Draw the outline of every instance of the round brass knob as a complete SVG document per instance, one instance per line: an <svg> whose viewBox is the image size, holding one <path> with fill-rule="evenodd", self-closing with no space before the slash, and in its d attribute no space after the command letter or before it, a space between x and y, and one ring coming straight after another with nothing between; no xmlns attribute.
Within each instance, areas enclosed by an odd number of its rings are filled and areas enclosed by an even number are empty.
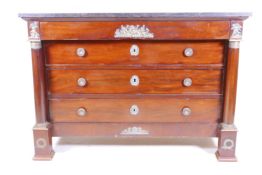
<svg viewBox="0 0 262 175"><path fill-rule="evenodd" d="M194 52L192 48L187 48L184 50L184 54L187 58L188 57L194 56L193 55Z"/></svg>
<svg viewBox="0 0 262 175"><path fill-rule="evenodd" d="M130 48L130 55L133 56L138 56L139 54L139 47L136 45L132 45Z"/></svg>
<svg viewBox="0 0 262 175"><path fill-rule="evenodd" d="M78 116L82 117L86 115L87 114L87 110L85 108L81 107L79 108L78 108L76 112Z"/></svg>
<svg viewBox="0 0 262 175"><path fill-rule="evenodd" d="M85 49L83 48L79 48L76 50L76 54L80 57L84 57L86 53Z"/></svg>
<svg viewBox="0 0 262 175"><path fill-rule="evenodd" d="M86 79L81 77L81 79L80 77L77 81L78 86L83 87L87 85L87 80Z"/></svg>
<svg viewBox="0 0 262 175"><path fill-rule="evenodd" d="M190 116L192 112L190 108L188 107L184 107L182 110L182 115L186 117Z"/></svg>
<svg viewBox="0 0 262 175"><path fill-rule="evenodd" d="M187 87L190 87L192 84L192 79L190 78L185 78L183 81L183 85Z"/></svg>

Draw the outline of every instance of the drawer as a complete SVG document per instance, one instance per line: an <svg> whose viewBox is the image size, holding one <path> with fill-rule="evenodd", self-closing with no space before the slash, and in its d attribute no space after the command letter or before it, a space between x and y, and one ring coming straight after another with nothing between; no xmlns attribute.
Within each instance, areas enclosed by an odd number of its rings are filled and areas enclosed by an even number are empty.
<svg viewBox="0 0 262 175"><path fill-rule="evenodd" d="M40 30L41 40L114 40L129 39L133 39L166 40L189 40L187 39L197 40L206 39L204 40L215 39L229 39L230 21L195 21L191 20L185 21L141 21L126 21L122 20L124 21L112 22L95 21L93 22L49 22L40 22Z"/></svg>
<svg viewBox="0 0 262 175"><path fill-rule="evenodd" d="M53 122L129 122L133 123L138 122L204 122L217 123L221 116L221 99L189 99L167 98L154 98L148 99L139 98L137 99L62 99L50 100L50 117Z"/></svg>
<svg viewBox="0 0 262 175"><path fill-rule="evenodd" d="M125 93L158 94L220 94L221 90L222 70L49 70L48 74L49 80L49 93L58 94L121 94Z"/></svg>
<svg viewBox="0 0 262 175"><path fill-rule="evenodd" d="M128 65L135 64L133 65L166 64L190 64L194 65L203 64L212 64L223 65L224 42L218 41L209 42L201 41L174 42L168 41L92 41L87 41L83 42L75 41L64 41L60 42L45 42L45 52L47 60L47 64L84 64L88 65L92 64L101 65Z"/></svg>

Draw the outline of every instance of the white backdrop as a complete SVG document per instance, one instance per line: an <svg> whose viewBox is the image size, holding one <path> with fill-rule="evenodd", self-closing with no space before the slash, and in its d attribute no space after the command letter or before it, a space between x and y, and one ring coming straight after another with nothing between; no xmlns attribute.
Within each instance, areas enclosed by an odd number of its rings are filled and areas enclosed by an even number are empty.
<svg viewBox="0 0 262 175"><path fill-rule="evenodd" d="M262 68L261 48L262 6L257 1L249 0L219 0L213 1L209 0L185 0L181 1L171 0L120 0L75 0L71 1L49 0L9 0L0 2L0 18L1 26L0 39L1 65L0 69L1 83L0 88L1 116L0 134L1 138L0 151L0 174L45 174L49 173L58 174L66 173L71 174L133 174L200 174L235 174L239 173L256 175L262 174L261 165L262 150L261 131L262 114L261 110ZM234 163L225 163L217 162L214 153L216 149L216 142L210 139L181 139L165 140L161 139L148 141L140 140L135 146L131 140L118 140L116 145L111 139L102 140L90 139L65 139L59 140L54 138L54 147L56 154L53 161L47 162L32 161L33 152L32 127L34 123L34 108L31 57L29 44L27 40L27 31L26 22L16 16L20 12L73 12L83 13L94 12L229 12L242 11L253 12L253 16L244 22L244 32L240 55L237 104L236 113L236 124L239 130L237 142L237 156L240 162Z"/></svg>

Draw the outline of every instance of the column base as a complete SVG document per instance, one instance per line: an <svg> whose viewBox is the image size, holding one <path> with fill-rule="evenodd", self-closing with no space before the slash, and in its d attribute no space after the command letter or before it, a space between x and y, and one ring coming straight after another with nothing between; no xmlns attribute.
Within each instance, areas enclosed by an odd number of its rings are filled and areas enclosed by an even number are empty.
<svg viewBox="0 0 262 175"><path fill-rule="evenodd" d="M39 124L36 124L33 129L34 139L35 154L33 158L33 160L52 160L53 156L54 156L54 152L52 148L52 140L51 129L51 125L48 123L43 123Z"/></svg>
<svg viewBox="0 0 262 175"><path fill-rule="evenodd" d="M223 124L222 122L221 127L219 132L218 149L216 153L216 156L218 160L219 161L232 162L236 162L237 160L236 156L235 155L236 142L237 130L235 126L233 125Z"/></svg>
<svg viewBox="0 0 262 175"><path fill-rule="evenodd" d="M36 161L40 160L41 161L42 160L47 161L52 160L55 153L53 150L49 155L34 155L33 160L38 160Z"/></svg>
<svg viewBox="0 0 262 175"><path fill-rule="evenodd" d="M229 157L225 156L221 156L218 151L215 153L215 154L218 161L225 162L237 162L237 158L235 156Z"/></svg>

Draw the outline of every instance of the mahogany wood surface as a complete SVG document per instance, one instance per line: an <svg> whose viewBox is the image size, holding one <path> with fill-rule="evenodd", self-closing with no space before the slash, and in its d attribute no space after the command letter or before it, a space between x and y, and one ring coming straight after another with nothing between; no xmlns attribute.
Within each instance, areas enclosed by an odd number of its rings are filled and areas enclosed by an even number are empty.
<svg viewBox="0 0 262 175"><path fill-rule="evenodd" d="M54 152L52 146L52 135L51 124L47 123L43 123L39 124L36 124L33 129L34 140L35 154L33 158L35 160L51 160L54 154ZM38 126L41 125L43 126Z"/></svg>
<svg viewBox="0 0 262 175"><path fill-rule="evenodd" d="M229 124L233 124L234 120L235 109L236 99L237 85L238 69L239 53L239 49L229 48L228 52L227 63L225 88L225 92L224 105L223 122Z"/></svg>
<svg viewBox="0 0 262 175"><path fill-rule="evenodd" d="M60 94L86 94L84 93L93 94L93 93L100 94L114 93L119 94L126 93L141 94L139 93L148 94L172 94L176 93L183 94L220 94L222 89L221 85L222 75L222 70L52 70L48 72L49 88L49 93ZM137 75L139 78L139 86L132 86L130 83L130 79L133 75ZM78 86L77 82L80 77L86 78L87 82L87 86L83 87ZM186 88L183 84L183 80L186 78L192 78L192 86Z"/></svg>
<svg viewBox="0 0 262 175"><path fill-rule="evenodd" d="M236 142L237 131L236 129L230 130L225 130L221 128L219 132L218 133L219 138L218 143L218 149L216 153L217 159L220 161L224 161L233 162L237 161L236 154L235 156ZM230 145L230 149L225 149L225 147L229 147ZM229 143L230 142L232 143Z"/></svg>
<svg viewBox="0 0 262 175"><path fill-rule="evenodd" d="M46 76L45 69L44 64L45 66L45 61L43 57L43 54L42 49L31 49L32 57L33 74L34 84L34 89L35 107L36 119L36 123L42 123L47 121L48 119L48 112L47 95Z"/></svg>
<svg viewBox="0 0 262 175"><path fill-rule="evenodd" d="M177 136L202 137L219 137L217 157L222 161L235 160L235 152L236 130L233 126L236 98L238 62L239 52L238 46L243 30L243 20L250 16L250 13L139 13L81 14L20 14L19 16L28 21L28 33L32 51L36 120L36 125L33 130L35 147L35 160L49 160L53 157L52 142L53 136L126 137L173 137ZM136 56L130 56L130 49L131 45L137 45L140 53ZM130 78L135 75L139 77L139 84L135 86L130 84ZM87 53L82 57L77 56L75 51L79 48L84 48ZM183 52L187 48L192 48L194 53L192 57L186 57ZM140 112L136 115L131 115L130 108L136 104ZM182 109L186 107L191 109L191 114L187 117L182 115ZM186 87L183 83L184 78L192 78L192 86ZM77 82L79 78L87 79L87 84L81 88ZM77 111L80 107L87 110L86 114L80 117ZM122 26L124 37L117 37L116 33ZM232 149L225 144L234 143Z"/></svg>
<svg viewBox="0 0 262 175"><path fill-rule="evenodd" d="M150 99L159 98L164 99L168 98L185 99L210 99L223 98L223 94L198 94L195 93L191 94L49 94L48 97L50 100L65 99L77 99L75 98L84 99L127 99L125 98L132 99L141 99L145 98Z"/></svg>
<svg viewBox="0 0 262 175"><path fill-rule="evenodd" d="M71 22L40 22L40 34L42 40L121 40L114 37L115 31L123 25L138 25L142 26L144 25L154 34L154 38L148 40L175 40L173 39L182 40L189 40L212 39L229 39L229 31L230 23L227 21L177 21L167 22L143 21L129 22L131 21L122 21L120 22L74 22L74 24ZM120 38L123 40L128 38Z"/></svg>
<svg viewBox="0 0 262 175"><path fill-rule="evenodd" d="M114 69L119 70L165 70L172 70L170 69L179 70L207 70L224 69L224 65L222 64L113 64L109 64L105 66L100 64L46 64L47 70L66 70L70 69L71 70L110 70Z"/></svg>
<svg viewBox="0 0 262 175"><path fill-rule="evenodd" d="M51 100L49 104L50 104L50 117L52 122L121 122L130 122L134 123L139 122L206 122L214 123L218 122L221 117L220 113L221 111L221 99L186 99L166 98L148 99L144 98L142 99L83 99ZM135 115L130 114L130 109L132 105L137 105L139 109L139 113ZM188 107L192 110L192 114L188 116L183 116L182 111L183 107ZM84 116L78 116L77 111L80 107L85 108L88 113Z"/></svg>
<svg viewBox="0 0 262 175"><path fill-rule="evenodd" d="M224 42L218 41L185 41L181 42L171 41L139 41L133 40L131 41L87 41L83 42L75 41L66 41L56 42L58 41L45 42L46 63L51 66L60 64L67 65L77 64L80 65L99 65L103 66L114 65L138 65L136 66L145 65L164 64L195 65L213 64L223 66L224 60ZM132 45L137 45L139 48L139 56L131 56L130 49ZM86 52L85 56L79 57L76 53L77 48L83 48ZM193 55L189 57L185 56L184 51L187 48L193 48Z"/></svg>
<svg viewBox="0 0 262 175"><path fill-rule="evenodd" d="M191 137L218 137L218 131L217 129L218 125L214 123L168 123L164 124L160 123L54 123L52 128L52 132L53 136L78 136L101 137L135 137L133 138L140 137L186 137L184 136ZM139 127L143 129L148 131L150 133L147 135L122 135L121 132L126 129L132 127Z"/></svg>

